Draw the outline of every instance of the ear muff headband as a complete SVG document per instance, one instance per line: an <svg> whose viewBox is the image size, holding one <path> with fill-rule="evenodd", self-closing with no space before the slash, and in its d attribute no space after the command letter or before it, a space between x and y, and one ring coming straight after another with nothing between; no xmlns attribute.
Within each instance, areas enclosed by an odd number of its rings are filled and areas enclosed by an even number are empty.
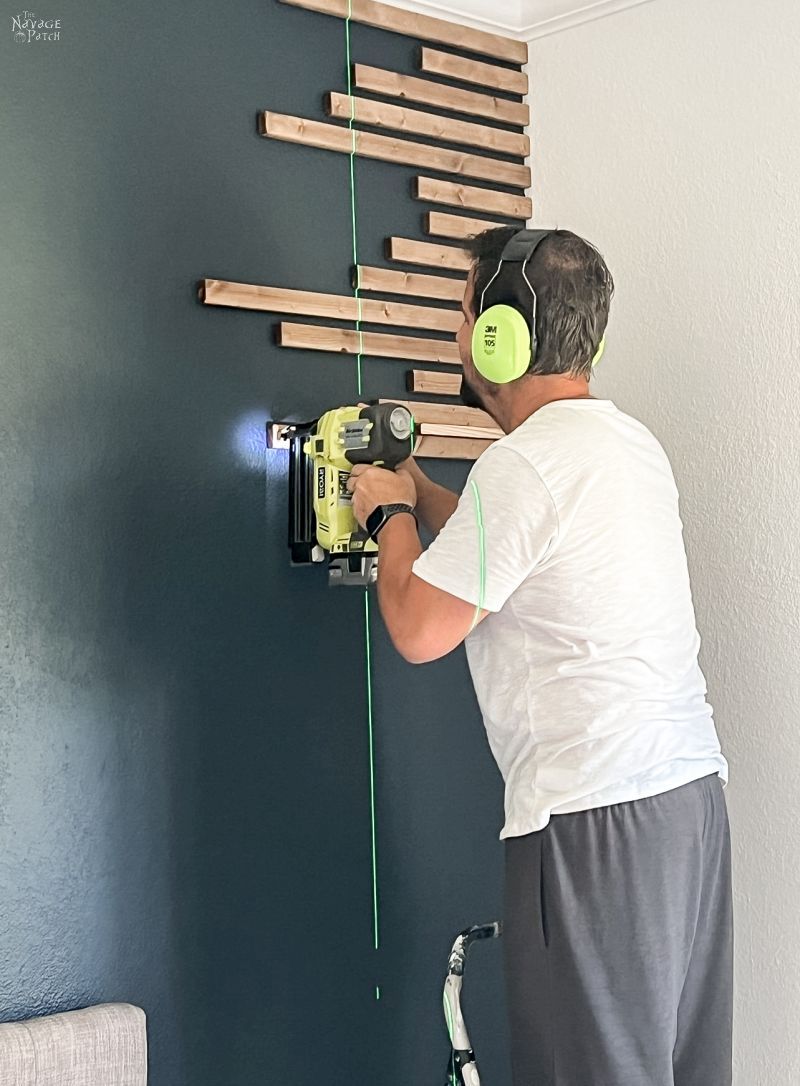
<svg viewBox="0 0 800 1086"><path fill-rule="evenodd" d="M473 362L477 371L489 381L499 384L509 383L523 376L534 361L536 352L536 328L537 298L526 272L526 266L543 240L555 231L550 229L518 231L507 243L503 250L496 271L482 292L479 312L474 325L471 345ZM500 303L483 310L485 294L499 273L503 262L522 261L521 272L532 295L532 309L530 327L521 312L513 306ZM605 342L603 337L592 360L592 367L602 358Z"/></svg>
<svg viewBox="0 0 800 1086"><path fill-rule="evenodd" d="M592 367L596 366L596 365L601 359L603 355L605 347L605 336L603 336L599 344L596 352L593 358L591 363Z"/></svg>
<svg viewBox="0 0 800 1086"><path fill-rule="evenodd" d="M519 378L526 372L535 356L536 341L535 336L537 299L526 273L526 265L539 245L553 230L523 230L517 232L505 245L495 272L482 292L479 310L472 333L472 357L477 371L488 380L501 384L508 383ZM499 273L503 262L522 261L522 273L532 295L532 310L530 328L520 310L507 304L497 304L484 310L484 299L487 291Z"/></svg>

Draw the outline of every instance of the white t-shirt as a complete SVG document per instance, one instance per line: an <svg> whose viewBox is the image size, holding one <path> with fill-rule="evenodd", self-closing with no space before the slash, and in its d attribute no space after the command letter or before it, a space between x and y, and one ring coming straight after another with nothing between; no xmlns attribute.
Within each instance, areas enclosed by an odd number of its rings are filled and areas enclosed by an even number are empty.
<svg viewBox="0 0 800 1086"><path fill-rule="evenodd" d="M465 640L468 662L491 749L505 781L505 822L500 839L542 829L551 816L655 795L715 772L727 783L729 769L720 749L698 656L699 645L675 482L666 453L651 432L608 400L587 398L550 402L486 450L475 463L456 510L412 569L417 576L457 597L477 605L481 575L477 508L472 482L477 484L484 531L484 607L491 612Z"/></svg>

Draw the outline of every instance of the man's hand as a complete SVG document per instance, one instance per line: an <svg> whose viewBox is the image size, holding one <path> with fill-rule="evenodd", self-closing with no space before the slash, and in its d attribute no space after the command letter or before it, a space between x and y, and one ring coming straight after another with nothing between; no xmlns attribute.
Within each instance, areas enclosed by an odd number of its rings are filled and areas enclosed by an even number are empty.
<svg viewBox="0 0 800 1086"><path fill-rule="evenodd" d="M354 466L347 483L347 488L353 497L353 512L359 524L365 528L367 517L380 505L396 503L404 503L416 507L417 495L414 480L410 472L402 467L394 471L370 465L361 464Z"/></svg>

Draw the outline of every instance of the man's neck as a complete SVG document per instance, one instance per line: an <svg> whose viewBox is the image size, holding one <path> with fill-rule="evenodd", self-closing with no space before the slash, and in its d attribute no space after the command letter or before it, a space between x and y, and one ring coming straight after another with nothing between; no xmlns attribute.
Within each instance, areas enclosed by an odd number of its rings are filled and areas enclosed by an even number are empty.
<svg viewBox="0 0 800 1086"><path fill-rule="evenodd" d="M509 433L520 425L545 404L565 399L580 399L593 398L590 393L588 380L563 377L555 375L525 377L513 386L501 386L499 394L486 408L505 433Z"/></svg>

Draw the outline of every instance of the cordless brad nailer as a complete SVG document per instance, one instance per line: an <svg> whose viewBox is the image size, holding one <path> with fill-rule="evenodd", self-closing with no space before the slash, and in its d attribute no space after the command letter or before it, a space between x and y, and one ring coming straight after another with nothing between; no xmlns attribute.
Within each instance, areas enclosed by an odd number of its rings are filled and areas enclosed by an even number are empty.
<svg viewBox="0 0 800 1086"><path fill-rule="evenodd" d="M357 464L372 464L392 469L413 454L414 419L406 407L391 402L364 406L347 406L328 411L315 421L304 424L288 424L280 429L280 436L289 443L289 541L292 565L329 560L329 584L368 584L376 579L378 546L356 522L347 483L352 467Z"/></svg>

